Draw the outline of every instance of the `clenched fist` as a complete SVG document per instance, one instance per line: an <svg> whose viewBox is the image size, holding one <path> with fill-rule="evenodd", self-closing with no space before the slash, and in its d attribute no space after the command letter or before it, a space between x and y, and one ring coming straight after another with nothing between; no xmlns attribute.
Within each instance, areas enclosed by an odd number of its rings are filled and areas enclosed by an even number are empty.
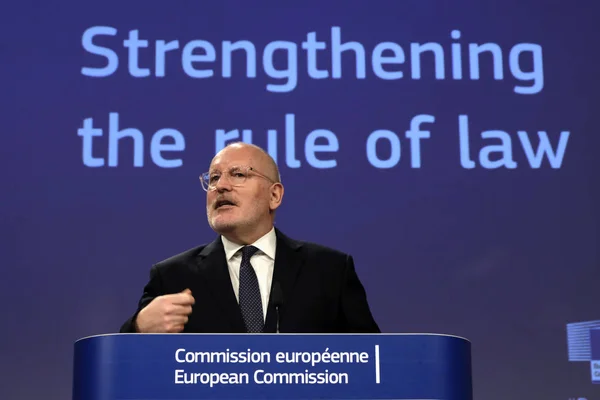
<svg viewBox="0 0 600 400"><path fill-rule="evenodd" d="M139 313L136 320L137 331L143 333L178 333L183 331L185 325L188 321L188 317L192 310L192 306L195 302L190 289L186 289L179 293L160 296L155 298L144 308Z"/></svg>

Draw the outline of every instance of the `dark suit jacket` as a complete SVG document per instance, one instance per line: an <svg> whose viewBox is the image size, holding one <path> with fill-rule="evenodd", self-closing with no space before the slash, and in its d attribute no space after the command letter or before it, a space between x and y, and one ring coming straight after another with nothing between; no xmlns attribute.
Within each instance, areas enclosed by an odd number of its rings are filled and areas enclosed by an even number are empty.
<svg viewBox="0 0 600 400"><path fill-rule="evenodd" d="M364 289L355 271L352 257L338 251L316 244L292 240L276 229L277 244L272 287L279 281L283 299L279 314L279 331L283 333L380 333L379 328L371 314ZM120 332L135 332L134 322L138 312L157 296L180 292L189 287L196 300L183 333L241 333L246 332L241 312L232 286L221 238L219 237L207 246L196 247L156 264L151 268L150 279L145 287L136 312L122 326ZM276 330L276 308L270 303L267 310L265 332L273 334Z"/></svg>

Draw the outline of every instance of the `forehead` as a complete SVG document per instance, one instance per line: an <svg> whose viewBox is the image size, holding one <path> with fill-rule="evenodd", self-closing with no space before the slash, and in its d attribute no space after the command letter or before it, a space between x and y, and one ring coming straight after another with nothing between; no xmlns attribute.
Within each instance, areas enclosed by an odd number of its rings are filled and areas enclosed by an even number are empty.
<svg viewBox="0 0 600 400"><path fill-rule="evenodd" d="M213 159L210 166L210 170L223 170L228 169L234 166L252 166L257 160L255 152L248 148L227 148L216 155Z"/></svg>

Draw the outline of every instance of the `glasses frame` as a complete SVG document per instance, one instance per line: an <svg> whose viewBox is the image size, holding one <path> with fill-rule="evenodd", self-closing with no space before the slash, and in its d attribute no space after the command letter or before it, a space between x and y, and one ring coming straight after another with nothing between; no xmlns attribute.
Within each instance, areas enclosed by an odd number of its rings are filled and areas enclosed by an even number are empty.
<svg viewBox="0 0 600 400"><path fill-rule="evenodd" d="M231 176L230 172L234 170L246 171L246 179L244 183L238 184L234 184L229 181L232 186L236 187L243 186L246 182L248 178L253 175L258 176L267 180L273 184L278 183L264 174L249 166L234 166L230 168L225 174L221 173L218 183L224 175L228 175L228 180ZM210 171L200 174L199 179L201 183L203 190L207 192L216 190L216 185L211 188L210 181Z"/></svg>

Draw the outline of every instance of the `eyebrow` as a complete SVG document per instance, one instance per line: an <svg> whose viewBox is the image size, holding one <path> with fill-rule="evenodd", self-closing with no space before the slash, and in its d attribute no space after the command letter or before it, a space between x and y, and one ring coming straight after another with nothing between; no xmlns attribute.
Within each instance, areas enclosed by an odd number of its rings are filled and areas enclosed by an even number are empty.
<svg viewBox="0 0 600 400"><path fill-rule="evenodd" d="M241 166L233 166L224 170L228 171L237 170L241 169ZM220 169L213 169L208 171L210 172L208 173L221 172L223 171ZM255 169L253 167L249 167L253 170Z"/></svg>

